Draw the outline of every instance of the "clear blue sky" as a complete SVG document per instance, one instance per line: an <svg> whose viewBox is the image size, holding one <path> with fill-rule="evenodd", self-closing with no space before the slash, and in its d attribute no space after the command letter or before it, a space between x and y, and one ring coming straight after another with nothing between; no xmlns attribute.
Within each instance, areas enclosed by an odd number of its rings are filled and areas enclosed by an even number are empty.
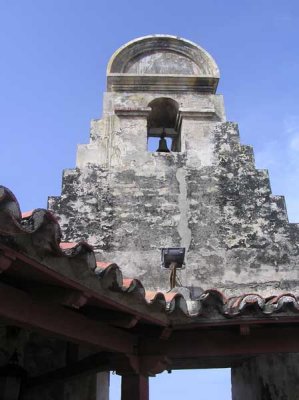
<svg viewBox="0 0 299 400"><path fill-rule="evenodd" d="M0 0L0 116L1 145L0 150L0 182L15 192L23 210L46 206L47 195L60 195L62 169L75 166L76 144L88 142L90 119L101 117L102 94L105 89L105 70L109 57L122 44L136 37L154 33L162 33L182 36L199 44L212 54L220 67L221 79L218 92L224 94L228 119L239 123L242 143L254 145L257 167L269 169L273 193L285 194L291 222L299 222L298 200L299 144L299 51L299 0L274 1L270 0L189 0L115 1L97 0ZM197 399L229 399L229 383L224 371L216 374L220 383L211 385L219 394L206 391L214 375L198 377L196 372L173 374L154 379L152 399L180 399L190 386L190 378Z"/></svg>

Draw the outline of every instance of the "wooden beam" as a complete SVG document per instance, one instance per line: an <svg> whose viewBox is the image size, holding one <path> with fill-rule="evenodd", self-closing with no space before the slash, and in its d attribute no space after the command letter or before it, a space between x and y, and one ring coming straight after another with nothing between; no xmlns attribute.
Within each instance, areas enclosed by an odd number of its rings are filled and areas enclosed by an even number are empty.
<svg viewBox="0 0 299 400"><path fill-rule="evenodd" d="M103 322L112 326L128 329L133 328L139 322L140 318L134 315L109 309L100 309L95 306L87 305L84 310L85 315L91 319L99 320Z"/></svg>
<svg viewBox="0 0 299 400"><path fill-rule="evenodd" d="M2 252L0 249L0 273L1 273L9 269L16 257L12 256L10 257L3 255L2 256Z"/></svg>
<svg viewBox="0 0 299 400"><path fill-rule="evenodd" d="M43 374L38 376L32 377L27 378L26 383L26 390L33 387L44 386L49 385L56 381L65 381L72 378L76 376L81 376L99 372L104 371L108 371L110 367L109 361L109 357L107 353L97 353L76 362L71 363L65 367L60 368Z"/></svg>
<svg viewBox="0 0 299 400"><path fill-rule="evenodd" d="M37 272L50 281L55 285L62 285L66 288L82 292L84 297L91 298L94 305L102 307L109 306L116 310L130 314L140 319L154 324L160 326L168 326L169 322L166 313L149 308L145 301L131 302L133 301L124 301L125 298L123 293L100 289L100 285L98 290L88 288L81 282L77 279L71 278L72 274L67 262L65 263L65 267L58 271L56 270L55 259L53 255L53 261L49 267L49 264L45 265L30 257L0 243L0 251L8 258L17 260L31 268L32 273ZM27 270L28 277L30 280L30 274ZM2 264L5 269L7 264ZM18 277L16 270L16 281Z"/></svg>
<svg viewBox="0 0 299 400"><path fill-rule="evenodd" d="M79 290L67 289L68 288L39 283L37 287L36 281L31 285L26 284L26 288L34 298L38 301L44 302L71 307L72 308L79 309L85 305L89 300L88 296L83 292L77 291Z"/></svg>
<svg viewBox="0 0 299 400"><path fill-rule="evenodd" d="M149 400L149 378L141 375L122 375L121 392L121 400Z"/></svg>
<svg viewBox="0 0 299 400"><path fill-rule="evenodd" d="M75 343L68 342L66 346L66 355L65 359L66 365L69 365L79 360L79 345Z"/></svg>
<svg viewBox="0 0 299 400"><path fill-rule="evenodd" d="M276 325L274 326L251 327L250 335L241 335L238 328L215 330L205 329L193 331L177 332L174 331L168 340L163 342L146 340L140 345L140 351L141 355L146 355L163 354L171 359L192 359L200 357L240 356L247 356L268 353L280 353L299 352L299 324Z"/></svg>
<svg viewBox="0 0 299 400"><path fill-rule="evenodd" d="M90 320L83 315L75 311L50 303L42 303L23 291L7 285L0 283L0 317L5 318L15 325L40 331L45 334L53 334L71 342L86 344L94 346L100 349L106 349L110 351L132 354L136 343L137 343L137 338L126 332L99 322Z"/></svg>

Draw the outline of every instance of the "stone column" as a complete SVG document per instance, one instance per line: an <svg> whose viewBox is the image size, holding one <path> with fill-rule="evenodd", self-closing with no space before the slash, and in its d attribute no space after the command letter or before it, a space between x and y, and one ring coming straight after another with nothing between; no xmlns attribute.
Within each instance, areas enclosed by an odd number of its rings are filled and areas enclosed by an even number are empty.
<svg viewBox="0 0 299 400"><path fill-rule="evenodd" d="M243 363L241 366L232 368L232 373L231 377L232 383L232 400L299 400L299 353L292 354L273 354L257 356Z"/></svg>
<svg viewBox="0 0 299 400"><path fill-rule="evenodd" d="M110 372L101 372L97 374L97 393L96 400L109 400L109 396L110 378Z"/></svg>

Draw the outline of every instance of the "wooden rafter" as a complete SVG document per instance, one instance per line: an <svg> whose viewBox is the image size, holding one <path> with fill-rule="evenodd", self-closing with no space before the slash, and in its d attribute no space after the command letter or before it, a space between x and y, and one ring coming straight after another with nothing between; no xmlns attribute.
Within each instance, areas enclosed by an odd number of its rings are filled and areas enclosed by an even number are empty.
<svg viewBox="0 0 299 400"><path fill-rule="evenodd" d="M182 359L190 360L205 357L219 357L250 356L258 354L271 353L280 353L299 352L299 324L286 325L263 326L252 327L247 335L243 335L237 327L232 327L225 329L205 329L190 331L177 331L173 332L169 339L164 341L153 341L144 340L140 347L140 353L146 355L163 354L171 359Z"/></svg>
<svg viewBox="0 0 299 400"><path fill-rule="evenodd" d="M18 326L37 330L46 334L56 335L68 341L86 344L94 346L99 349L105 349L111 351L132 354L138 339L131 334L99 322L91 320L75 311L50 303L42 303L23 291L1 283L0 286L0 316L5 319Z"/></svg>

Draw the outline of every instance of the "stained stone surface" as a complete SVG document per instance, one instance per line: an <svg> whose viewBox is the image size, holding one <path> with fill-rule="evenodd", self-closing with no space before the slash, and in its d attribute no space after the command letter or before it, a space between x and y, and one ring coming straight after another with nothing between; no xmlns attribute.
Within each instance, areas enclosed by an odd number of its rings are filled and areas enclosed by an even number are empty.
<svg viewBox="0 0 299 400"><path fill-rule="evenodd" d="M232 368L232 400L298 400L299 386L298 366L299 360L299 353L291 354L273 354L257 356L243 363L238 368Z"/></svg>
<svg viewBox="0 0 299 400"><path fill-rule="evenodd" d="M120 73L123 74L168 74L208 76L216 78L219 77L219 70L213 58L202 48L193 42L173 36L167 35L151 35L141 38L135 39L118 49L112 56L108 64L107 71L107 75Z"/></svg>
<svg viewBox="0 0 299 400"><path fill-rule="evenodd" d="M150 53L137 58L133 60L126 68L126 73L147 74L178 74L195 75L200 74L200 70L198 66L193 62L189 59L185 57L172 52L150 52Z"/></svg>
<svg viewBox="0 0 299 400"><path fill-rule="evenodd" d="M161 247L186 247L186 268L179 274L183 286L207 289L214 287L229 295L251 292L258 292L263 295L298 290L299 230L298 224L289 224L283 196L272 195L267 171L255 169L253 150L250 146L240 144L237 124L226 121L222 96L205 90L206 79L215 79L216 64L209 54L202 62L212 63L205 68L207 74L203 77L197 76L198 70L194 69L194 81L190 75L189 88L183 90L185 77L177 73L175 85L167 92L168 78L167 65L159 66L160 59L164 64L170 54L169 63L173 63L176 50L179 61L187 42L178 38L172 38L171 51L165 36L154 36L149 39L142 38L128 45L129 51L124 47L114 55L110 65L117 65L119 87L109 85L104 97L103 119L91 121L90 143L78 147L77 168L64 170L61 197L49 197L49 209L59 216L65 242L84 239L93 245L99 260L116 262L122 269L125 276L140 278L148 289L169 290L169 271L160 269ZM170 98L176 102L179 109L181 145L181 152L161 153L147 151L147 119L151 110L149 104L157 98ZM149 86L144 68L165 73L160 91ZM140 87L127 85L127 73L121 73L122 63L134 74ZM197 65L202 51L193 47L189 65ZM159 58L155 50L155 37L159 44ZM127 51L128 55L124 58L122 53Z"/></svg>

